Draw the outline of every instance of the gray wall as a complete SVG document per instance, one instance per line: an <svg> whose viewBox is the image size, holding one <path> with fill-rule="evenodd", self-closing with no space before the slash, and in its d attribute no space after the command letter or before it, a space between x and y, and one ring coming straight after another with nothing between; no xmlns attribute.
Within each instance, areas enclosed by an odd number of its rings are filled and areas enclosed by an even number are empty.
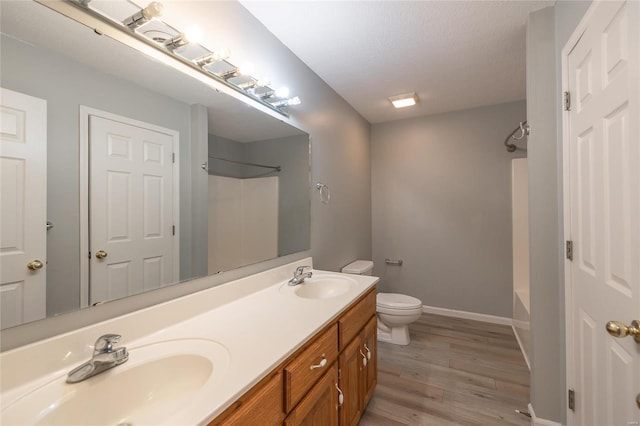
<svg viewBox="0 0 640 426"><path fill-rule="evenodd" d="M561 52L565 44L590 5L591 1L568 1L560 0L552 7L530 14L527 31L527 109L532 131L529 144L530 242L531 331L532 335L531 376L531 402L537 417L566 424L566 392L564 284L564 274L562 166L562 129Z"/></svg>
<svg viewBox="0 0 640 426"><path fill-rule="evenodd" d="M381 290L408 294L421 299L424 305L506 317L512 314L511 159L523 156L523 152L508 153L502 142L526 115L525 101L510 103L374 125L372 131L373 254L375 265L374 274L382 277ZM384 258L405 260L402 267L384 265Z"/></svg>
<svg viewBox="0 0 640 426"><path fill-rule="evenodd" d="M269 69L264 71L273 81L286 83L292 94L302 98L302 104L290 109L291 119L286 120L310 134L312 141L312 182L322 181L331 187L331 204L325 205L320 203L317 192L312 191L311 232L311 250L279 259L220 274L207 281L196 281L109 303L90 309L2 331L1 349L4 350L119 315L176 297L312 255L315 267L335 271L356 258L371 259L371 210L370 125L349 105L237 2L218 2L218 14L207 17L211 25L206 31L217 31L220 39L227 43L232 52L240 52L256 64L256 69L262 70L261 66L267 64ZM130 116L145 115L145 107L131 107ZM78 90L81 97L95 91L88 83ZM188 168L191 159L182 154L180 168ZM188 107L185 112L185 133L189 131ZM153 117L140 116L140 120L153 122ZM32 66L33 74L38 73L39 63ZM146 97L147 106L153 106L155 102ZM172 123L176 117L168 117L166 123ZM56 88L46 88L48 82L41 82L47 91ZM93 105L108 110L109 106ZM52 69L52 76L59 74Z"/></svg>
<svg viewBox="0 0 640 426"><path fill-rule="evenodd" d="M47 234L47 317L75 310L80 306L79 199L79 106L83 105L176 130L180 133L180 163L181 181L181 211L190 212L190 107L185 104L100 72L64 57L50 53L7 37L2 37L1 86L9 89L47 100L48 143L47 162L47 218L56 225ZM188 213L181 216L181 258L189 258L191 226L193 221ZM182 277L193 276L190 270L181 271ZM46 64L47 78L43 78L42 64Z"/></svg>
<svg viewBox="0 0 640 426"><path fill-rule="evenodd" d="M561 373L559 329L561 324L559 298L560 285L559 281L560 253L558 221L558 185L556 149L556 108L549 103L556 99L555 68L554 8L547 8L530 15L527 27L527 97L528 119L531 129L528 157L529 174L530 260L531 333L532 348L530 358L531 368L531 401L537 416L549 420L560 419L563 402L558 385L548 388L542 384L552 381L557 384Z"/></svg>
<svg viewBox="0 0 640 426"><path fill-rule="evenodd" d="M302 135L276 139L245 143L245 157L247 161L255 163L281 166L282 170L277 174L279 178L278 235L278 252L280 256L306 250L310 247L310 221L309 178L310 167L309 158L309 139L307 135Z"/></svg>
<svg viewBox="0 0 640 426"><path fill-rule="evenodd" d="M307 135L290 136L283 138L243 143L209 134L209 151L211 155L236 161L242 161L281 167L281 172L269 174L269 176L279 176L278 223L278 256L309 250L310 246L310 236L309 139ZM265 169L226 162L209 158L209 172L231 177L246 178L265 173Z"/></svg>

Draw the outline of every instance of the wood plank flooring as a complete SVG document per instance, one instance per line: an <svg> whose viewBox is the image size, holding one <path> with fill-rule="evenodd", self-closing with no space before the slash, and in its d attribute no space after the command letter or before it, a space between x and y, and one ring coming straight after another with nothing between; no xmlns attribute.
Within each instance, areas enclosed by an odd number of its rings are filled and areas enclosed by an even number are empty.
<svg viewBox="0 0 640 426"><path fill-rule="evenodd" d="M516 408L526 412L529 399L529 372L511 328L506 326L429 314L423 314L419 320L410 325L411 343L407 347L378 342L378 384L371 400L359 423L360 426L406 425L416 426L429 425L445 426L450 425L530 425L530 419L515 412Z"/></svg>

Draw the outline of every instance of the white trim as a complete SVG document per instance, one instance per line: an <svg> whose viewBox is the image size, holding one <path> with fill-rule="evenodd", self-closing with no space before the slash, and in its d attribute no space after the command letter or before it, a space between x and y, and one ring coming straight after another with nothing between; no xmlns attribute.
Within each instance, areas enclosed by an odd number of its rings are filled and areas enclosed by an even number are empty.
<svg viewBox="0 0 640 426"><path fill-rule="evenodd" d="M465 311L453 310L444 308L434 307L423 305L423 312L428 313L459 318L468 319L490 323L513 326L513 320L509 318L477 313Z"/></svg>
<svg viewBox="0 0 640 426"><path fill-rule="evenodd" d="M574 387L575 380L572 367L574 358L573 347L573 311L572 296L573 292L571 276L571 262L565 256L564 261L565 320L565 362L566 384L563 395L567 395L565 390ZM569 111L565 111L562 107L562 141L563 163L563 213L564 241L572 240L571 231L571 212L570 169L571 171L570 155ZM568 61L568 56L575 47L584 33L599 2L593 2L588 9L563 48L561 55L561 73L562 83L561 94L569 90ZM572 426L575 422L574 412L565 405L567 426Z"/></svg>
<svg viewBox="0 0 640 426"><path fill-rule="evenodd" d="M561 423L556 422L544 419L537 418L531 404L528 404L528 409L529 413L531 416L531 425L534 426L561 426Z"/></svg>
<svg viewBox="0 0 640 426"><path fill-rule="evenodd" d="M89 116L96 116L107 119L122 122L130 125L144 128L169 135L173 140L173 149L176 159L173 167L173 220L176 227L173 246L174 270L173 282L179 282L180 264L180 219L179 215L180 209L180 194L179 143L180 133L177 131L93 108L80 104L79 113L79 144L80 182L79 186L80 214L80 308L89 306L89 279L90 261L88 257L89 245Z"/></svg>
<svg viewBox="0 0 640 426"><path fill-rule="evenodd" d="M526 351L525 351L522 343L514 324L512 324L512 329L518 343L521 352L528 367L529 371L531 371L531 366Z"/></svg>

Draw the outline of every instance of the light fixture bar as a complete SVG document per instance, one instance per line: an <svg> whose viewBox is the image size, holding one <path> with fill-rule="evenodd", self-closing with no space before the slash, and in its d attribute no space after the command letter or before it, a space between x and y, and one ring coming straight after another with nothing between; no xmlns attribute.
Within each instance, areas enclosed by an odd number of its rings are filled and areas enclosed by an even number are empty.
<svg viewBox="0 0 640 426"><path fill-rule="evenodd" d="M401 108L415 105L418 101L418 97L415 92L408 93L394 96L388 98L395 108Z"/></svg>
<svg viewBox="0 0 640 426"><path fill-rule="evenodd" d="M241 70L237 67L229 63L233 68L221 75L203 67L216 61L205 60L206 55L195 60L181 56L175 52L176 49L189 43L200 43L193 37L194 31L187 30L183 33L175 29L165 22L163 24L181 33L171 39L163 42L159 42L134 30L144 23L135 26L134 22L141 22L140 17L154 19L149 15L145 16L142 10L123 21L117 20L88 5L91 0L61 0L57 1L39 0L34 1L73 19L96 30L100 34L105 34L142 52L153 57L157 57L149 48L158 53L178 62L175 67L201 81L211 80L221 84L235 91L284 116L289 117L287 112L281 109L266 100L273 98L274 91L268 86L245 89L227 80L235 76L242 75ZM180 68L185 66L197 72L200 76L191 74L185 69ZM195 62L200 60L204 60L201 64ZM260 89L260 93L255 93L256 89ZM207 51L207 47L199 46ZM211 52L215 58L216 52ZM268 90L262 92L263 88Z"/></svg>

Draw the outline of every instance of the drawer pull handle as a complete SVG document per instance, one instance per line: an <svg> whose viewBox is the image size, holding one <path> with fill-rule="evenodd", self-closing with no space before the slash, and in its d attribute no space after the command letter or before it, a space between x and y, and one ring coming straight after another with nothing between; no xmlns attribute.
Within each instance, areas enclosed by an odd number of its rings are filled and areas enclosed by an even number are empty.
<svg viewBox="0 0 640 426"><path fill-rule="evenodd" d="M322 354L322 359L318 364L312 365L311 364L310 370L315 370L313 369L321 368L325 367L327 363L327 358L326 360L325 354Z"/></svg>
<svg viewBox="0 0 640 426"><path fill-rule="evenodd" d="M335 386L338 392L338 405L339 407L343 405L344 401L344 395L336 382Z"/></svg>
<svg viewBox="0 0 640 426"><path fill-rule="evenodd" d="M371 356L371 352L366 343L365 342L364 347L367 352L367 359L370 360L372 355Z"/></svg>
<svg viewBox="0 0 640 426"><path fill-rule="evenodd" d="M362 351L361 349L360 351L359 351L362 357L362 362L364 367L368 366L367 365L367 357Z"/></svg>

